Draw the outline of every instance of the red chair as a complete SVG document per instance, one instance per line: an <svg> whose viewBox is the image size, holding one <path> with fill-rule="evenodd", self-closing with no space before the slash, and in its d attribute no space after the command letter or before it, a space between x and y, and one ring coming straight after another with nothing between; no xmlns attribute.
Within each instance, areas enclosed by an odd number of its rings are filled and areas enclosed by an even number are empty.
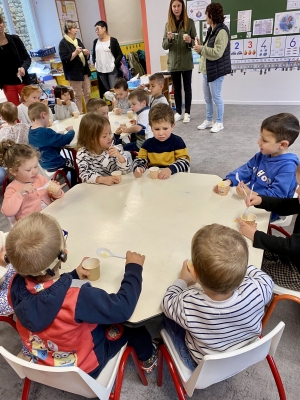
<svg viewBox="0 0 300 400"><path fill-rule="evenodd" d="M64 157L69 159L72 161L75 168L76 173L77 177L77 181L78 183L82 183L82 181L79 175L79 170L78 165L76 161L76 157L77 151L73 148L68 148L66 147L62 149L62 151L64 155Z"/></svg>
<svg viewBox="0 0 300 400"><path fill-rule="evenodd" d="M274 284L273 293L274 295L272 300L262 321L262 328L264 329L275 308L278 303L279 302L283 300L287 300L295 302L299 304L300 304L300 292L288 289L287 289L276 284ZM273 224L270 224L268 230L268 234L272 235L272 229L273 229L281 233L287 237L288 237L292 236L281 227Z"/></svg>
<svg viewBox="0 0 300 400"><path fill-rule="evenodd" d="M0 315L0 321L5 322L9 324L17 331L16 324L16 323L13 318L14 314L9 314L11 315L3 316L5 315Z"/></svg>
<svg viewBox="0 0 300 400"><path fill-rule="evenodd" d="M2 198L4 198L4 194L6 189L10 182L8 177L7 175L4 179L2 186Z"/></svg>

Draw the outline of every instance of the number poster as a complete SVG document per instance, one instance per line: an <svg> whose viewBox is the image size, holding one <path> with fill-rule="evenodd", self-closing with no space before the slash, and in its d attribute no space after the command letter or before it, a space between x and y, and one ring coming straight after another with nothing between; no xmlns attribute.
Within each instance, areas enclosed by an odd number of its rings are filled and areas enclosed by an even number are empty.
<svg viewBox="0 0 300 400"><path fill-rule="evenodd" d="M300 42L300 35L296 35L294 36L290 36L286 37L285 48L285 56L288 57L294 57L299 56Z"/></svg>
<svg viewBox="0 0 300 400"><path fill-rule="evenodd" d="M243 48L243 59L250 59L257 58L257 38L251 38L249 39L244 39Z"/></svg>
<svg viewBox="0 0 300 400"><path fill-rule="evenodd" d="M285 46L286 36L280 36L276 37L272 37L271 48L271 57L284 57L285 51Z"/></svg>
<svg viewBox="0 0 300 400"><path fill-rule="evenodd" d="M265 37L261 38L258 38L257 41L257 50L256 48L257 54L257 58L268 58L270 55L271 37Z"/></svg>
<svg viewBox="0 0 300 400"><path fill-rule="evenodd" d="M230 51L231 59L242 59L243 57L243 40L231 40L231 44L230 42L231 47Z"/></svg>

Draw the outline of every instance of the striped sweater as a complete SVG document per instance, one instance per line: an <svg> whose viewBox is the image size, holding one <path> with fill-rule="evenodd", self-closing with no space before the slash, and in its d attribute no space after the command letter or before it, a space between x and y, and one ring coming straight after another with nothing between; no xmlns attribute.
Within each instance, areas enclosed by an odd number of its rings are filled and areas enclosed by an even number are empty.
<svg viewBox="0 0 300 400"><path fill-rule="evenodd" d="M168 288L162 302L162 309L166 316L174 321L186 330L185 343L193 359L199 364L204 355L238 349L256 339L261 333L261 321L264 314L264 306L271 300L273 285L273 281L267 274L253 266L248 266L246 275L242 283L228 300L222 301L215 301L206 295L201 287L195 286L187 288L187 284L181 279L176 280L173 285Z"/></svg>
<svg viewBox="0 0 300 400"><path fill-rule="evenodd" d="M181 172L188 172L190 159L186 146L182 138L172 133L168 139L164 141L159 141L154 137L145 141L139 151L138 155L133 164L133 171L138 167L142 167L145 170L149 166L169 167L173 175L174 173Z"/></svg>

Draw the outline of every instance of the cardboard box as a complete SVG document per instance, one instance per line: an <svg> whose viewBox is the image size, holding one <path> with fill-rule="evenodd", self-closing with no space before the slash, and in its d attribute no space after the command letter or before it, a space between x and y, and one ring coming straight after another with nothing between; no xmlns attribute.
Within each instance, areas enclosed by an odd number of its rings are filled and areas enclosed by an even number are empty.
<svg viewBox="0 0 300 400"><path fill-rule="evenodd" d="M165 56L160 56L160 61L161 71L167 71L168 69L167 61L168 59L168 55L163 55Z"/></svg>

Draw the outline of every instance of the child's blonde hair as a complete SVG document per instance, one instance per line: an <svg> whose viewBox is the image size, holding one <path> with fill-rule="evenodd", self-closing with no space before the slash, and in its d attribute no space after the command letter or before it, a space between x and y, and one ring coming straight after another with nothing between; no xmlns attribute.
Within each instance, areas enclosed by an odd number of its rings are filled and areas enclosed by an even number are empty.
<svg viewBox="0 0 300 400"><path fill-rule="evenodd" d="M11 123L15 122L18 118L18 110L16 105L11 102L5 102L1 104L0 112L1 116L6 122Z"/></svg>
<svg viewBox="0 0 300 400"><path fill-rule="evenodd" d="M20 274L24 276L32 275L35 276L49 267L55 260L63 249L61 248L64 241L62 231L57 221L48 215L35 212L17 222L13 227L9 233L6 240L6 252L9 262L13 265L15 270Z"/></svg>
<svg viewBox="0 0 300 400"><path fill-rule="evenodd" d="M79 128L77 145L77 149L84 147L90 152L98 153L103 149L100 148L99 139L103 132L105 126L110 124L108 119L95 112L86 114L82 117Z"/></svg>
<svg viewBox="0 0 300 400"><path fill-rule="evenodd" d="M0 142L0 165L6 167L9 173L10 169L17 172L20 165L36 156L39 160L40 152L28 144L22 144L16 143L12 140L8 139ZM8 175L12 177L11 174Z"/></svg>
<svg viewBox="0 0 300 400"><path fill-rule="evenodd" d="M41 115L42 112L46 112L49 116L49 108L43 103L39 102L31 104L28 108L28 116L31 121L36 121L34 120L40 119Z"/></svg>
<svg viewBox="0 0 300 400"><path fill-rule="evenodd" d="M21 101L22 103L27 100L25 98L29 97L32 93L37 92L39 92L41 95L41 89L39 87L32 85L26 85L28 86L24 86L21 92Z"/></svg>
<svg viewBox="0 0 300 400"><path fill-rule="evenodd" d="M192 240L192 246L191 250L192 256L192 262L200 282L203 286L215 292L225 294L229 293L236 289L241 283L245 276L248 263L248 247L245 239L240 233L228 227L217 224L204 226L204 227L197 231Z"/></svg>
<svg viewBox="0 0 300 400"><path fill-rule="evenodd" d="M86 104L86 107L87 113L94 112L98 112L99 109L108 105L107 104L103 99L94 98L90 98Z"/></svg>
<svg viewBox="0 0 300 400"><path fill-rule="evenodd" d="M147 105L148 103L149 95L147 94L145 90L141 88L137 88L130 93L128 97L128 100L131 100L135 98L140 102L145 101Z"/></svg>

